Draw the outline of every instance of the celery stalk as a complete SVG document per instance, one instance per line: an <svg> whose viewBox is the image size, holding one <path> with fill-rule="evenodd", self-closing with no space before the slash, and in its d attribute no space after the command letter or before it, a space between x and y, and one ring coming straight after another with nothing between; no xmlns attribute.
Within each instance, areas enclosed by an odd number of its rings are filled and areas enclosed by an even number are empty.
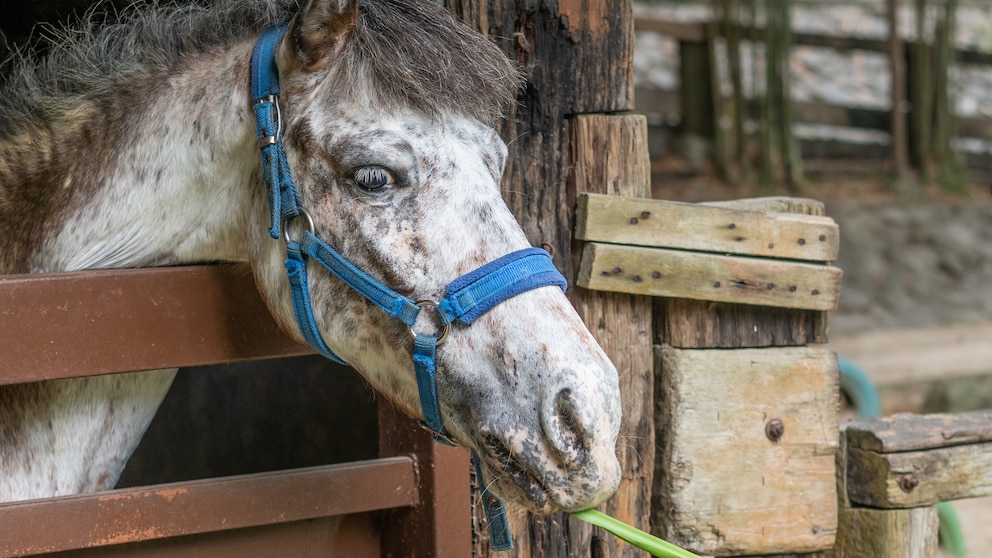
<svg viewBox="0 0 992 558"><path fill-rule="evenodd" d="M623 540L648 552L653 556L660 558L700 558L696 555L661 539L618 520L594 509L577 512L573 512L573 515L591 524L601 527Z"/></svg>

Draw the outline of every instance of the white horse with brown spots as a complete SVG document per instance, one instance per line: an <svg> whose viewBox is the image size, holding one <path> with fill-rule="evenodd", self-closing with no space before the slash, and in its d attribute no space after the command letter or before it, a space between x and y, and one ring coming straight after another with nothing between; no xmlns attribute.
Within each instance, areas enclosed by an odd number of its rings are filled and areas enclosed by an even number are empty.
<svg viewBox="0 0 992 558"><path fill-rule="evenodd" d="M24 55L6 66L0 106L0 274L37 273L223 261L248 261L273 318L295 339L305 341L285 267L287 248L308 225L305 220L273 218L258 147L279 142L313 235L405 301L441 300L454 279L530 245L500 197L500 180L507 149L490 125L513 100L519 82L514 68L494 46L447 15L432 2L312 0L300 9L293 1L226 0L207 7L143 7L115 26L66 33L43 60ZM469 325L454 321L444 345L437 345L433 384L441 423L434 428L478 454L485 477L497 495L539 512L586 509L602 502L616 489L620 475L615 446L621 417L617 373L556 285L546 283L522 289L484 311ZM0 387L0 502L111 489L170 385L173 370ZM410 416L427 419L410 332L435 329L436 313L423 311L404 322L364 298L321 265L306 267L313 330L330 351L356 368L372 386ZM257 131L250 90L253 45L263 28L287 20L289 28L272 43L271 64L280 88L276 132Z"/></svg>

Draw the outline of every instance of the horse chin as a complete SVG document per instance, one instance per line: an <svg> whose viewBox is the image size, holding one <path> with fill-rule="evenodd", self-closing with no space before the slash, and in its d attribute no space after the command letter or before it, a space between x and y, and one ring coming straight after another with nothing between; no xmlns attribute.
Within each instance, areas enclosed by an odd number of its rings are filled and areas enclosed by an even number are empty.
<svg viewBox="0 0 992 558"><path fill-rule="evenodd" d="M484 444L487 451L482 458L486 488L508 502L539 514L548 514L560 511L573 512L593 508L607 500L617 489L621 475L620 465L613 451L607 451L592 463L580 470L566 470L548 455L538 456L511 453L507 446L487 435ZM549 462L554 464L548 468Z"/></svg>

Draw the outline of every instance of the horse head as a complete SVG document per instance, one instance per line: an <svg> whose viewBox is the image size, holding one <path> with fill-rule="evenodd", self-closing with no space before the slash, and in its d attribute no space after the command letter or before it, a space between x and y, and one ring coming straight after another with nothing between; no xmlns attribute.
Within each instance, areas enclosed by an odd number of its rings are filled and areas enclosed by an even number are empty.
<svg viewBox="0 0 992 558"><path fill-rule="evenodd" d="M495 47L433 6L386 2L361 5L355 0L312 0L292 21L273 54L281 83L280 116L287 160L315 234L367 274L411 300L440 300L450 282L495 259L530 246L523 232L503 201L499 188L507 150L490 121L512 99L518 84L516 70ZM492 489L504 498L539 512L585 509L599 504L615 491L621 475L615 449L621 415L617 372L558 287L545 286L516 295L488 310L470 325L454 324L436 356L436 388L444 429L457 442L476 451ZM438 327L428 312L421 312L412 328L386 314L322 268L310 266L309 289L317 329L335 354L358 370L373 387L411 417L423 417L412 357L412 332ZM261 198L250 249L257 281L279 323L299 340L303 338L294 319L284 268L285 242L266 235L269 215Z"/></svg>

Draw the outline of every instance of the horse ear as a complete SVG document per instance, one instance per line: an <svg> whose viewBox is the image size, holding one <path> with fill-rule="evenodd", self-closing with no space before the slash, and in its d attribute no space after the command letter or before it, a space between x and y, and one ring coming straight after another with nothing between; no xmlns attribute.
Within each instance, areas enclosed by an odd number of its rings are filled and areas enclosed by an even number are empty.
<svg viewBox="0 0 992 558"><path fill-rule="evenodd" d="M296 67L306 72L312 72L322 69L338 55L351 36L359 16L359 0L309 0L306 5L295 17L291 24L288 36L291 53Z"/></svg>

